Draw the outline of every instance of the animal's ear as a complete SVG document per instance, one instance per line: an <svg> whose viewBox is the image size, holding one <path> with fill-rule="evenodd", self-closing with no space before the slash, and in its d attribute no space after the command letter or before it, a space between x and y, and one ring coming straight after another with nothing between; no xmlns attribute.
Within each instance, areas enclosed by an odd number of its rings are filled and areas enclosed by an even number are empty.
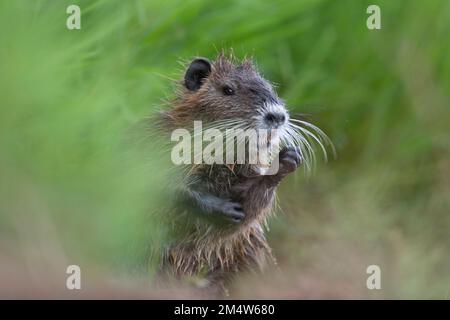
<svg viewBox="0 0 450 320"><path fill-rule="evenodd" d="M186 72L184 79L186 88L191 91L195 91L199 89L202 84L204 79L210 74L211 70L211 65L210 61L204 58L198 58L192 61Z"/></svg>

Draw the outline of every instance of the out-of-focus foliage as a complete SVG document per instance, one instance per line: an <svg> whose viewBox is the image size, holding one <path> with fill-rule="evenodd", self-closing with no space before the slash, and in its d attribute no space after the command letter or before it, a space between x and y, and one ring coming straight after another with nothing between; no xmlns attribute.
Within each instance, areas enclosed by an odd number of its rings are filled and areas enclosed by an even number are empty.
<svg viewBox="0 0 450 320"><path fill-rule="evenodd" d="M325 130L337 146L338 158L326 164L319 163L315 175L306 180L301 171L284 181L279 193L280 216L271 222L270 241L285 273L270 284L271 290L263 283L249 279L234 288L234 296L335 297L447 298L450 287L450 132L450 41L450 1L256 1L0 1L0 254L4 261L15 261L29 273L39 264L46 265L50 260L94 266L112 273L135 267L139 262L138 253L147 243L164 239L163 229L151 213L160 210L170 200L160 193L167 163L156 151L157 143L149 146L136 128L145 117L161 107L161 99L171 96L172 80L182 77L182 64L197 55L214 58L218 50L232 48L238 57L253 55L265 77L278 84L279 93L291 110L310 114L315 123ZM366 267L371 264L381 265L383 290L375 292L365 289ZM76 3L82 8L82 29L69 31L66 27L66 6ZM381 6L382 30L372 31L366 28L366 8L370 3Z"/></svg>

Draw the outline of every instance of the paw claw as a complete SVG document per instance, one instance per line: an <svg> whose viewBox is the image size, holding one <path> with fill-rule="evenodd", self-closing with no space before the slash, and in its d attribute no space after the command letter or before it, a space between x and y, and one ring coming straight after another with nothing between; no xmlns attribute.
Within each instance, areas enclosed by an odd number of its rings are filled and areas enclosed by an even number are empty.
<svg viewBox="0 0 450 320"><path fill-rule="evenodd" d="M241 204L235 202L227 201L223 207L222 213L229 218L234 222L238 222L244 219L245 218L245 214L243 211Z"/></svg>
<svg viewBox="0 0 450 320"><path fill-rule="evenodd" d="M290 147L283 149L280 153L279 157L280 165L280 171L282 174L286 174L295 171L302 161L301 150L297 147Z"/></svg>

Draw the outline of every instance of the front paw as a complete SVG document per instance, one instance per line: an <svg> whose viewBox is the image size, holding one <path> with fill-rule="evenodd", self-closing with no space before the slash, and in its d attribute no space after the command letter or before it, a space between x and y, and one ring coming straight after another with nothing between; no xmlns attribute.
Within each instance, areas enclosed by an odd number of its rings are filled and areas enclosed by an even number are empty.
<svg viewBox="0 0 450 320"><path fill-rule="evenodd" d="M235 222L239 222L243 220L245 218L245 214L243 210L242 206L240 203L229 201L225 201L221 209L222 212L226 217L231 219L231 221Z"/></svg>
<svg viewBox="0 0 450 320"><path fill-rule="evenodd" d="M301 151L299 147L288 147L280 151L279 156L279 169L278 174L283 176L288 174L294 171L299 167L302 162L302 160Z"/></svg>
<svg viewBox="0 0 450 320"><path fill-rule="evenodd" d="M285 176L294 171L299 167L302 161L301 151L298 147L294 148L295 147L284 148L284 149L280 151L279 155L279 159L278 166L274 168L271 174L264 177L264 182L270 187L274 187L278 185Z"/></svg>

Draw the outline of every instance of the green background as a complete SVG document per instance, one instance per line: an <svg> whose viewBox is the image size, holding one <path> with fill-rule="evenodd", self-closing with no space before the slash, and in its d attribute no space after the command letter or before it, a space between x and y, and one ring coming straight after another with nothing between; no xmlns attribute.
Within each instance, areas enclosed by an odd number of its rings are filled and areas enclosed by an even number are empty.
<svg viewBox="0 0 450 320"><path fill-rule="evenodd" d="M282 270L270 277L246 276L231 288L232 297L353 298L448 298L450 287L450 104L450 1L255 1L0 1L0 261L0 281L9 281L9 287L2 285L1 295L23 296L29 287L49 289L35 293L51 296L64 286L65 266L73 263L81 266L84 275L97 285L84 285L95 296L130 294L161 294L141 286L148 280L145 276L136 284L129 271L139 263L136 252L144 248L146 242L164 239L163 229L149 212L162 209L168 200L159 193L165 164L134 129L154 111L163 107L163 100L173 96L173 81L183 76L183 64L196 56L215 57L219 50L232 48L238 57L253 56L264 76L277 84L279 93L291 111L309 113L314 122L329 135L337 148L337 158L327 163L319 162L314 175L306 179L301 170L283 182L278 197L280 214L270 221L269 239ZM382 272L382 290L367 290L366 285L366 267L372 264L380 265ZM81 30L68 31L66 8L70 3L81 6ZM367 30L368 4L378 4L381 8L382 30ZM114 278L113 291L103 289Z"/></svg>

